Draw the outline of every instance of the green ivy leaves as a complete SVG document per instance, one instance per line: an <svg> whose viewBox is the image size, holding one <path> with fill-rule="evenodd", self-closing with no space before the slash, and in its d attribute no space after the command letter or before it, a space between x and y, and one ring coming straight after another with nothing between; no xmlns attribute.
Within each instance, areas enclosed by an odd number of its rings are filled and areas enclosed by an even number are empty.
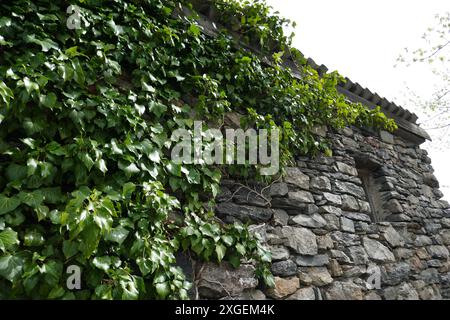
<svg viewBox="0 0 450 320"><path fill-rule="evenodd" d="M0 276L11 282L15 281L20 275L23 269L23 266L24 262L22 258L18 256L16 256L9 254L7 254L0 257Z"/></svg>
<svg viewBox="0 0 450 320"><path fill-rule="evenodd" d="M2 81L0 81L0 95L2 99L6 106L9 106L10 100L14 98L14 96L12 90Z"/></svg>
<svg viewBox="0 0 450 320"><path fill-rule="evenodd" d="M291 40L282 33L286 20L271 15L263 1L247 2L214 0L218 21L241 35L241 40L250 44L260 44L265 51L275 53L272 65L266 64L261 56L236 47L226 31L215 37L207 37L193 17L177 18L180 4L189 5L189 1L156 0L142 1L117 0L113 6L99 6L95 0L78 1L82 17L82 29L74 30L66 28L66 7L61 2L39 1L39 13L31 0L0 3L0 278L0 297L46 299L186 299L191 285L176 264L175 255L180 251L189 251L195 259L220 262L225 260L238 267L242 259L252 259L258 263L257 274L270 286L274 282L269 268L270 254L242 224L225 225L217 221L209 209L218 193L223 167L174 163L170 158L171 136L176 129L192 130L194 120L201 119L216 127L221 127L226 112L235 111L244 115L241 126L260 128L279 127L281 131L281 164L289 163L292 151L308 154L329 150L326 143L310 132L315 125L343 126L347 124L386 126L392 125L379 110L370 111L359 105L347 103L334 88L340 76L331 74L321 78L303 63L300 55L291 50L301 66L302 78L296 79L280 65ZM66 286L66 267L78 265L83 271L82 290L71 291ZM225 171L245 178L260 178L254 166L229 166Z"/></svg>
<svg viewBox="0 0 450 320"><path fill-rule="evenodd" d="M0 232L0 250L4 252L8 249L9 249L13 246L19 244L19 242L17 232L13 231L12 229L8 228L8 229L1 231Z"/></svg>
<svg viewBox="0 0 450 320"><path fill-rule="evenodd" d="M21 203L21 201L15 197L8 197L3 194L0 194L0 215L2 215L12 211L18 207Z"/></svg>
<svg viewBox="0 0 450 320"><path fill-rule="evenodd" d="M35 34L28 34L25 39L25 42L40 45L43 52L47 52L51 49L55 49L56 50L59 48L57 43L54 41L48 38L43 40L37 39Z"/></svg>

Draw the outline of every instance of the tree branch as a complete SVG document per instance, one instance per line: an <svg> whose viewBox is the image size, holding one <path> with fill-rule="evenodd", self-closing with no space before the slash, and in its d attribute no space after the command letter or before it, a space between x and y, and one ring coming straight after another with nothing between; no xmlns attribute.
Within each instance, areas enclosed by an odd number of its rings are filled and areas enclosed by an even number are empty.
<svg viewBox="0 0 450 320"><path fill-rule="evenodd" d="M423 62L423 61L431 59L431 58L441 51L447 46L450 44L450 41L447 41L446 43L438 47L433 53L426 57L418 60L421 62Z"/></svg>

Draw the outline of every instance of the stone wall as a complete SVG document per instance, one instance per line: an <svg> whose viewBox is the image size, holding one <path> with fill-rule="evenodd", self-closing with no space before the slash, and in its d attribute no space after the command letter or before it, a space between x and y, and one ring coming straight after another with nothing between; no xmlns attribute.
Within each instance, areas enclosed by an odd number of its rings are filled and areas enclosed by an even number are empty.
<svg viewBox="0 0 450 320"><path fill-rule="evenodd" d="M379 134L348 128L339 132L324 132L333 144L333 157L299 158L296 166L288 169L286 178L269 186L253 185L244 188L235 181L224 180L222 191L218 198L217 215L227 222L240 221L252 223L251 228L261 236L273 255L272 271L276 278L276 286L272 289L265 288L254 279L252 264L245 264L236 271L226 264L219 266L208 262L198 269L197 290L200 298L291 299L437 299L450 298L450 213L447 201L439 200L442 196L426 151L384 131ZM384 214L383 221L376 222L356 167L356 162L362 159L377 170L373 170L375 186L382 206L378 209Z"/></svg>

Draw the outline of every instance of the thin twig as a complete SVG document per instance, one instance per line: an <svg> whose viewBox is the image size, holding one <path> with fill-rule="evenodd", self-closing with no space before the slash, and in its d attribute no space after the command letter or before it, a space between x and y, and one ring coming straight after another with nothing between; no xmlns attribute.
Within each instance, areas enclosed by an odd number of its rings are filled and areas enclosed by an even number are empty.
<svg viewBox="0 0 450 320"><path fill-rule="evenodd" d="M419 59L420 62L424 62L423 61L431 59L431 58L441 51L447 46L450 44L450 41L448 41L443 45L439 46L433 53L426 57Z"/></svg>
<svg viewBox="0 0 450 320"><path fill-rule="evenodd" d="M225 202L227 202L231 201L234 197L243 187L242 186L240 187L232 194L230 198L226 199Z"/></svg>
<svg viewBox="0 0 450 320"><path fill-rule="evenodd" d="M268 206L270 207L271 202L272 201L267 198L261 193L253 189L252 189L248 186L239 183L234 184L240 187L232 194L232 196L228 199L224 201L227 202L231 201L238 192L243 188L249 191L249 192L247 195L247 202L249 199L249 195L252 193L254 193L261 198L266 201L264 204L264 206Z"/></svg>
<svg viewBox="0 0 450 320"><path fill-rule="evenodd" d="M204 263L201 267L197 274L195 269L196 267L196 262L192 257L190 251L189 252L189 258L191 262L191 265L193 269L192 275L193 277L193 282L195 294L195 300L199 300L198 284L199 284L200 279L200 275L202 272L204 268Z"/></svg>
<svg viewBox="0 0 450 320"><path fill-rule="evenodd" d="M218 281L206 279L203 279L206 281L210 283L212 283L220 285L224 291L225 291L228 296L232 298L233 297L230 292L226 289L222 283Z"/></svg>
<svg viewBox="0 0 450 320"><path fill-rule="evenodd" d="M270 184L262 189L261 190L261 194L264 194L264 191L269 188L276 183L277 183L281 180L282 176L281 174L279 177Z"/></svg>

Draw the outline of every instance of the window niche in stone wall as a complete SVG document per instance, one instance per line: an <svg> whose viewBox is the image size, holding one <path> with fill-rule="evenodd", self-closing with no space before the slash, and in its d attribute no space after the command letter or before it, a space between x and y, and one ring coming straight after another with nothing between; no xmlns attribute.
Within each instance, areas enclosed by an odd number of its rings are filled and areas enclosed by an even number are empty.
<svg viewBox="0 0 450 320"><path fill-rule="evenodd" d="M383 200L381 195L382 185L377 178L378 174L377 174L381 167L379 164L364 156L356 156L355 159L358 175L362 182L363 187L365 191L367 199L370 205L371 213L371 218L373 222L378 222L385 221L387 217L388 213L383 208Z"/></svg>

